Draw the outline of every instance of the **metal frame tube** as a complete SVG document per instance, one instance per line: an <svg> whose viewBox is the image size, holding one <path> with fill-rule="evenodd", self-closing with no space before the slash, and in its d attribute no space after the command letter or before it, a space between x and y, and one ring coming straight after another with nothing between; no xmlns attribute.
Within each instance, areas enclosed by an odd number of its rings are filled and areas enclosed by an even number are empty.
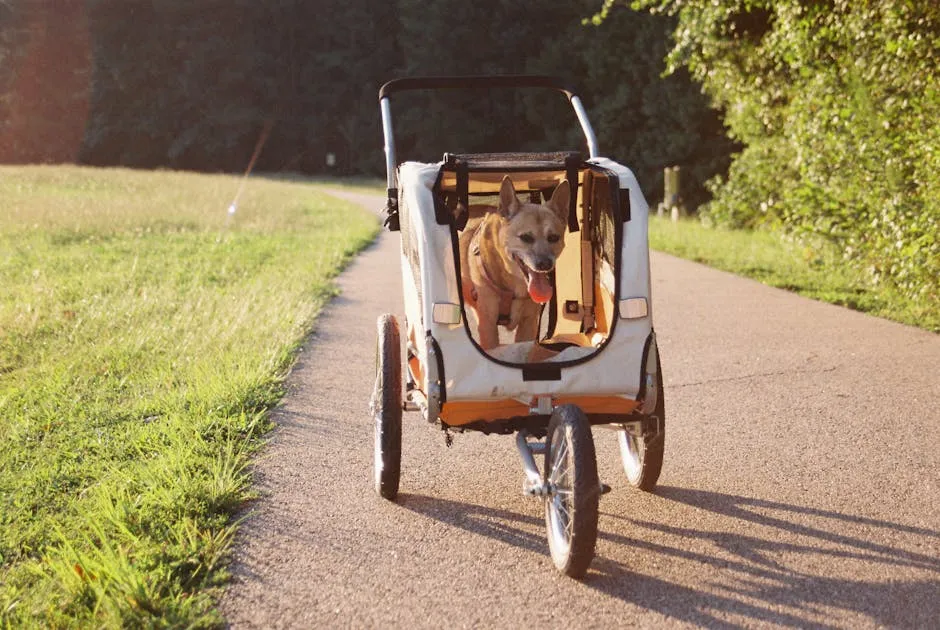
<svg viewBox="0 0 940 630"><path fill-rule="evenodd" d="M384 86L380 92L380 106L383 130L388 189L397 189L397 163L389 95L392 91L393 84L401 84L397 89L431 89L445 87L472 87L478 83L484 86L513 87L514 85L534 87L554 87L563 91L567 95L576 115L587 143L590 158L598 158L599 154L596 136L585 109L579 96L566 88L562 89L555 79L526 77L472 77L454 78L445 78L404 79L390 82Z"/></svg>
<svg viewBox="0 0 940 630"><path fill-rule="evenodd" d="M387 180L387 189L393 189L397 188L397 182L395 145L392 124L392 120L390 104L388 96L380 99L380 106L383 129L385 158L386 158Z"/></svg>
<svg viewBox="0 0 940 630"><path fill-rule="evenodd" d="M516 433L516 445L521 458L526 478L523 488L524 494L537 496L545 494L545 488L531 449L527 441L528 434L524 429Z"/></svg>
<svg viewBox="0 0 940 630"><path fill-rule="evenodd" d="M658 390L657 379L658 368L657 355L657 346L655 337L655 333L651 333L651 340L646 349L645 366L645 373L644 377L645 381L644 396L641 406L641 413L648 415L654 413L660 393Z"/></svg>
<svg viewBox="0 0 940 630"><path fill-rule="evenodd" d="M590 158L595 158L599 156L596 137L584 107L580 99L577 95L571 95L570 100L571 104L574 109L584 134L587 141Z"/></svg>

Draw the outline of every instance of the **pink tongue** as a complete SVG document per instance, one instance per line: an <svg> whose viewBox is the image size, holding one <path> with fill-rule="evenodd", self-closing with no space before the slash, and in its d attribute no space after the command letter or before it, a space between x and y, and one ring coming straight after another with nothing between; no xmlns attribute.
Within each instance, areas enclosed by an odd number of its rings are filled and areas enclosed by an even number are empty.
<svg viewBox="0 0 940 630"><path fill-rule="evenodd" d="M553 291L551 284L548 279L548 274L530 272L528 280L528 293L533 301L540 304L546 303L551 300Z"/></svg>

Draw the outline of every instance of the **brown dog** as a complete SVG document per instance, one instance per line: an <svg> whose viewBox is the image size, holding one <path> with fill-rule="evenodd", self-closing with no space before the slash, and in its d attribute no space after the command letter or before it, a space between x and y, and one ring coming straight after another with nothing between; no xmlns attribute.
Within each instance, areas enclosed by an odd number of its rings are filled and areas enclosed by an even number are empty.
<svg viewBox="0 0 940 630"><path fill-rule="evenodd" d="M479 344L485 350L499 345L498 325L502 324L509 330L515 330L515 342L536 340L541 305L551 300L553 288L548 275L554 268L557 259L564 247L564 236L569 209L570 189L567 181L561 182L554 191L550 201L544 204L523 203L517 197L511 179L507 176L502 180L498 207L487 206L483 217L470 220L460 237L461 277L464 301L476 311L479 323Z"/></svg>

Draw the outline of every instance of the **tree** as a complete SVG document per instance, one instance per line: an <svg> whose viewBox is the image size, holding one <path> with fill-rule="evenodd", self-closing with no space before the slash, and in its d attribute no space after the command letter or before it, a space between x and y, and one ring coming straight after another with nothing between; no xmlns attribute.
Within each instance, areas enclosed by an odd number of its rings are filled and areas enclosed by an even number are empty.
<svg viewBox="0 0 940 630"><path fill-rule="evenodd" d="M734 145L727 139L719 118L687 75L679 73L664 79L662 74L672 19L614 6L607 20L597 26L582 23L596 8L596 0L541 4L534 20L531 6L507 0L489 0L473 3L446 0L430 4L409 0L399 0L402 43L407 75L428 74L539 73L559 76L574 81L589 112L603 154L623 160L635 171L648 197L661 196L663 166L680 165L687 171L685 197L692 207L707 198L703 182L726 169ZM498 93L402 97L404 115L398 125L404 156L431 159L446 151L585 150L581 129L564 98L532 90L514 96Z"/></svg>
<svg viewBox="0 0 940 630"><path fill-rule="evenodd" d="M731 134L747 146L731 166L728 178L714 181L715 198L707 213L712 220L737 226L776 225L807 240L824 239L839 248L848 260L877 279L940 305L940 156L935 149L940 139L937 121L940 117L940 5L896 0L810 2L806 0L644 0L638 3L657 13L664 11L678 17L670 60L672 69L684 64L716 103L724 108Z"/></svg>
<svg viewBox="0 0 940 630"><path fill-rule="evenodd" d="M88 25L84 13L83 0L64 0L53 6L42 3L0 3L0 162L68 162L75 161L81 142L89 107L88 71L90 62Z"/></svg>
<svg viewBox="0 0 940 630"><path fill-rule="evenodd" d="M601 26L583 25L598 0L543 4L534 12L531 6L511 0L374 3L370 0L210 0L194 3L183 0L86 0L91 34L90 110L80 160L91 164L235 171L244 169L262 129L274 123L257 166L258 170L379 174L384 164L376 95L380 84L396 76L543 73L574 80L592 117L602 152L630 164L650 197L660 195L662 166L677 164L686 167L687 199L693 203L704 197L703 181L725 168L731 148L716 117L688 76L660 77L671 19L618 7ZM541 90L397 94L393 102L400 159L434 160L445 151L458 152L586 149L577 121L564 97ZM0 23L0 50L17 32ZM326 154L337 156L334 168L327 167ZM10 65L2 58L0 72Z"/></svg>

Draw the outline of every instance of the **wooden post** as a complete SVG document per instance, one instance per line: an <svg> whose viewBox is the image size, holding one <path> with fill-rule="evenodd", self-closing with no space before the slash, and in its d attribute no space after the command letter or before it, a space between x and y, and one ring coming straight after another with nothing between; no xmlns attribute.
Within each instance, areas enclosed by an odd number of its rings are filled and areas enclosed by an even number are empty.
<svg viewBox="0 0 940 630"><path fill-rule="evenodd" d="M679 215L684 213L684 209L682 205L680 167L675 166L664 168L664 198L658 212L659 216L663 216L667 209L671 215L673 222L677 220Z"/></svg>

